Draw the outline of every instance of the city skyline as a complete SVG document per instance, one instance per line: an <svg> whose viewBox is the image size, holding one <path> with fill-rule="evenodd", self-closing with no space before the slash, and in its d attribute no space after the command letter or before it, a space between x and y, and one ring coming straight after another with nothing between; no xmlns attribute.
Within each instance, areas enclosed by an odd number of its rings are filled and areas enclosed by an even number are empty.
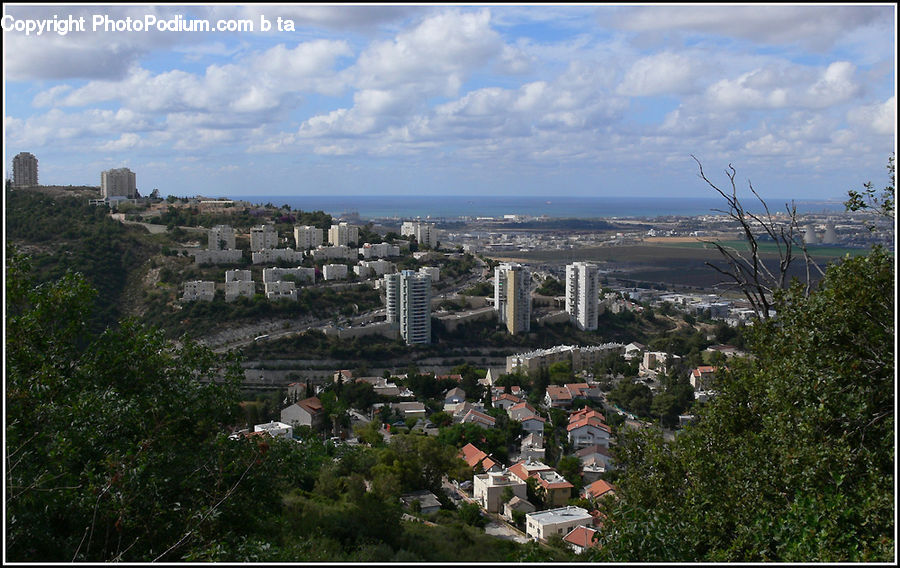
<svg viewBox="0 0 900 568"><path fill-rule="evenodd" d="M896 7L892 4L848 5L474 5L318 6L284 5L221 6L81 5L43 6L4 4L4 171L9 178L14 155L29 151L40 160L41 184L97 185L102 171L126 167L137 174L141 196L158 187L163 195L398 195L709 196L710 190L697 176L696 155L712 179L725 183L724 167L735 165L739 190L746 191L748 178L761 196L835 200L870 179L880 188L888 157L896 147ZM189 31L199 19L231 25L251 22L253 31ZM139 26L156 23L171 29L140 30ZM30 23L43 25L41 33L25 30Z"/></svg>

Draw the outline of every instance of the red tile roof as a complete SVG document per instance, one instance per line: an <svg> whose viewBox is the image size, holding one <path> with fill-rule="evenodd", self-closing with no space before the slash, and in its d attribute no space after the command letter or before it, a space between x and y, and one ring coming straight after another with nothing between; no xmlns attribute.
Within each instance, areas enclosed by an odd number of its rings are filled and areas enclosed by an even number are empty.
<svg viewBox="0 0 900 568"><path fill-rule="evenodd" d="M568 542L582 548L587 548L597 545L593 540L594 535L599 532L587 526L578 526L568 533L563 539Z"/></svg>
<svg viewBox="0 0 900 568"><path fill-rule="evenodd" d="M610 433L611 431L609 427L598 419L594 417L588 417L569 423L567 427L567 431L571 432L572 430L586 426L593 426Z"/></svg>
<svg viewBox="0 0 900 568"><path fill-rule="evenodd" d="M589 495L593 498L598 498L609 492L614 492L613 486L601 479L592 483L585 488L585 493Z"/></svg>

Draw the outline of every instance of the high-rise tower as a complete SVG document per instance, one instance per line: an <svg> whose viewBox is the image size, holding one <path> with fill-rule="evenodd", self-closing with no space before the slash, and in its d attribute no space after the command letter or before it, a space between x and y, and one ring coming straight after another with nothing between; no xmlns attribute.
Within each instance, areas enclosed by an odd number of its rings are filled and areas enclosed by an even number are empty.
<svg viewBox="0 0 900 568"><path fill-rule="evenodd" d="M386 306L387 322L398 322L401 335L408 344L426 344L431 342L431 279L429 275L410 270L405 270L400 273L389 274L385 275Z"/></svg>
<svg viewBox="0 0 900 568"><path fill-rule="evenodd" d="M34 155L28 152L21 152L14 157L13 162L13 186L18 188L36 186L38 185L38 160Z"/></svg>
<svg viewBox="0 0 900 568"><path fill-rule="evenodd" d="M599 302L599 282L598 265L584 262L578 262L566 266L566 300L565 309L580 330L595 330L598 326Z"/></svg>
<svg viewBox="0 0 900 568"><path fill-rule="evenodd" d="M530 331L531 304L530 283L530 273L526 267L517 263L504 263L495 268L494 308L498 313L498 318L501 323L505 324L509 333L513 334Z"/></svg>

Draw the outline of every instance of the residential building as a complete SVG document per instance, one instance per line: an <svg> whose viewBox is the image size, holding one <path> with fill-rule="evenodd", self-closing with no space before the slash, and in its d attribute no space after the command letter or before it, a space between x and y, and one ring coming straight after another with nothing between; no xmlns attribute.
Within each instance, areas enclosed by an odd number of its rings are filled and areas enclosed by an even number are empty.
<svg viewBox="0 0 900 568"><path fill-rule="evenodd" d="M537 415L537 411L529 403L522 401L512 405L507 409L507 413L512 420L520 421L520 422L526 418Z"/></svg>
<svg viewBox="0 0 900 568"><path fill-rule="evenodd" d="M315 269L310 267L281 268L277 267L273 267L263 269L263 283L271 282L290 281L297 283L315 283Z"/></svg>
<svg viewBox="0 0 900 568"><path fill-rule="evenodd" d="M358 233L359 227L342 222L336 225L332 225L329 229L328 236L328 242L335 246L354 246L358 243L359 239Z"/></svg>
<svg viewBox="0 0 900 568"><path fill-rule="evenodd" d="M414 502L418 502L419 514L428 515L438 511L442 505L439 500L432 492L425 490L422 490L405 494L400 497L401 501L406 508L411 508Z"/></svg>
<svg viewBox="0 0 900 568"><path fill-rule="evenodd" d="M325 246L319 246L310 252L316 261L327 260L352 260L357 258L357 248L351 248L345 245Z"/></svg>
<svg viewBox="0 0 900 568"><path fill-rule="evenodd" d="M432 283L438 282L440 278L440 269L437 267L428 266L424 266L419 268L418 272L422 274L427 274L431 279Z"/></svg>
<svg viewBox="0 0 900 568"><path fill-rule="evenodd" d="M669 361L673 362L682 358L677 355L664 352L644 352L642 361L639 367L640 373L651 373L666 374L668 369Z"/></svg>
<svg viewBox="0 0 900 568"><path fill-rule="evenodd" d="M572 346L562 345L544 349L538 349L530 352L507 356L506 373L513 373L520 371L532 375L538 372L540 368L547 367L557 362L568 362L573 373L586 369L589 369L599 362L610 353L623 353L625 346L619 343L607 343L602 345L582 346Z"/></svg>
<svg viewBox="0 0 900 568"><path fill-rule="evenodd" d="M225 274L225 298L227 302L231 302L242 296L251 298L255 295L256 289L255 283L252 279L251 270L228 270Z"/></svg>
<svg viewBox="0 0 900 568"><path fill-rule="evenodd" d="M496 422L495 418L478 410L470 409L464 416L461 421L462 424L471 423L486 428L493 428Z"/></svg>
<svg viewBox="0 0 900 568"><path fill-rule="evenodd" d="M436 248L438 240L438 232L433 223L411 222L403 222L401 226L401 236L414 236L419 245L431 248Z"/></svg>
<svg viewBox="0 0 900 568"><path fill-rule="evenodd" d="M590 466L593 469L598 469L600 473L615 469L615 462L608 446L598 444L594 444L576 451L575 454L579 459L585 468Z"/></svg>
<svg viewBox="0 0 900 568"><path fill-rule="evenodd" d="M495 471L499 471L503 468L485 453L469 442L460 450L459 457L465 461L469 467L476 471L490 472Z"/></svg>
<svg viewBox="0 0 900 568"><path fill-rule="evenodd" d="M577 526L592 526L593 518L584 507L567 506L557 508L534 512L526 515L526 534L536 540L545 541L552 535L564 536Z"/></svg>
<svg viewBox="0 0 900 568"><path fill-rule="evenodd" d="M288 439L292 439L293 435L293 427L290 425L282 422L274 421L268 422L270 423L255 425L254 428L254 432L264 432L273 437L279 437Z"/></svg>
<svg viewBox="0 0 900 568"><path fill-rule="evenodd" d="M357 263L360 270L358 273L362 279L364 269L367 276L370 273L379 277L394 272L395 266L392 262L384 260L374 260L368 261L364 260ZM357 267L354 267L355 272Z"/></svg>
<svg viewBox="0 0 900 568"><path fill-rule="evenodd" d="M238 281L252 281L252 274L250 270L242 269L234 269L225 271L225 282L228 283Z"/></svg>
<svg viewBox="0 0 900 568"><path fill-rule="evenodd" d="M596 330L598 326L599 302L599 280L598 265L584 262L577 262L566 266L565 299L565 310L579 329L584 330Z"/></svg>
<svg viewBox="0 0 900 568"><path fill-rule="evenodd" d="M13 187L18 188L38 186L38 160L34 155L28 152L22 152L13 157Z"/></svg>
<svg viewBox="0 0 900 568"><path fill-rule="evenodd" d="M127 168L119 168L103 171L101 174L101 197L105 199L118 196L133 199L138 196L136 185L136 177L134 172Z"/></svg>
<svg viewBox="0 0 900 568"><path fill-rule="evenodd" d="M705 391L709 390L715 378L716 367L712 366L700 366L690 371L690 383L695 391Z"/></svg>
<svg viewBox="0 0 900 568"><path fill-rule="evenodd" d="M323 244L324 234L324 230L313 226L294 226L295 249L302 251L313 249Z"/></svg>
<svg viewBox="0 0 900 568"><path fill-rule="evenodd" d="M275 281L273 282L264 282L264 292L267 299L272 300L286 299L293 300L297 300L297 293L296 284L291 281Z"/></svg>
<svg viewBox="0 0 900 568"><path fill-rule="evenodd" d="M508 412L509 408L517 404L524 402L521 398L509 393L500 393L502 394L492 396L492 406L496 408L500 408Z"/></svg>
<svg viewBox="0 0 900 568"><path fill-rule="evenodd" d="M527 462L530 461L541 461L545 459L546 451L543 445L543 433L531 432L524 437L521 444L519 457Z"/></svg>
<svg viewBox="0 0 900 568"><path fill-rule="evenodd" d="M415 417L413 418L424 418L426 415L426 408L422 402L412 401L410 402L403 402L391 403L390 406L393 410L400 412L405 418Z"/></svg>
<svg viewBox="0 0 900 568"><path fill-rule="evenodd" d="M292 404L281 411L281 422L289 424L295 428L299 426L307 426L316 428L324 422L325 414L321 401L316 397L310 397L298 401Z"/></svg>
<svg viewBox="0 0 900 568"><path fill-rule="evenodd" d="M383 258L400 256L400 246L387 243L375 243L377 244L364 243L362 247L359 248L359 253L363 258L367 260L375 258Z"/></svg>
<svg viewBox="0 0 900 568"><path fill-rule="evenodd" d="M509 488L514 496L523 499L527 499L527 483L506 471L491 472L475 475L473 479L473 497L483 508L492 513L500 512L503 504L501 500L505 489Z"/></svg>
<svg viewBox="0 0 900 568"><path fill-rule="evenodd" d="M609 446L610 434L610 428L599 419L594 416L582 416L570 421L567 426L568 438L569 442L576 448L581 448L594 445Z"/></svg>
<svg viewBox="0 0 900 568"><path fill-rule="evenodd" d="M429 276L417 273L411 270L405 270L400 273L385 275L384 279L386 295L386 313L388 322L395 322L399 324L400 332L407 344L426 344L431 342L431 281Z"/></svg>
<svg viewBox="0 0 900 568"><path fill-rule="evenodd" d="M615 493L613 486L604 480L600 479L586 486L582 492L582 497L595 501L607 495L611 495Z"/></svg>
<svg viewBox="0 0 900 568"><path fill-rule="evenodd" d="M215 291L215 283L211 281L189 281L184 283L184 293L181 299L183 301L211 301L214 299Z"/></svg>
<svg viewBox="0 0 900 568"><path fill-rule="evenodd" d="M502 516L506 519L511 522L515 520L515 516L514 513L517 512L526 515L536 510L535 506L526 499L516 496L512 496L514 497L504 504L503 509Z"/></svg>
<svg viewBox="0 0 900 568"><path fill-rule="evenodd" d="M217 225L209 230L208 237L208 250L218 251L223 250L231 250L236 249L236 245L234 229L228 225Z"/></svg>
<svg viewBox="0 0 900 568"><path fill-rule="evenodd" d="M273 249L277 248L278 242L277 232L275 226L271 224L267 224L250 228L250 248L251 252L260 251L267 249Z"/></svg>
<svg viewBox="0 0 900 568"><path fill-rule="evenodd" d="M466 395L464 390L459 387L454 387L447 391L444 397L444 404L455 404L460 403L465 401Z"/></svg>
<svg viewBox="0 0 900 568"><path fill-rule="evenodd" d="M572 397L570 391L564 386L551 385L546 388L543 404L549 408L561 408L565 409L571 407L572 403Z"/></svg>
<svg viewBox="0 0 900 568"><path fill-rule="evenodd" d="M240 262L243 257L243 251L240 249L216 250L207 250L200 249L194 250L189 253L194 257L196 265L213 264L236 264Z"/></svg>
<svg viewBox="0 0 900 568"><path fill-rule="evenodd" d="M576 554L580 554L589 548L596 546L595 538L600 532L592 527L584 526L577 526L562 538Z"/></svg>
<svg viewBox="0 0 900 568"><path fill-rule="evenodd" d="M348 266L344 264L327 264L322 266L322 272L324 280L328 281L333 280L346 279L348 272Z"/></svg>
<svg viewBox="0 0 900 568"><path fill-rule="evenodd" d="M542 434L547 420L536 414L521 419L520 422L524 433L533 433Z"/></svg>
<svg viewBox="0 0 900 568"><path fill-rule="evenodd" d="M516 263L502 263L495 269L494 286L494 308L498 314L498 320L506 326L509 333L514 334L530 331L531 305L531 299L530 286L531 278L529 270L523 265Z"/></svg>

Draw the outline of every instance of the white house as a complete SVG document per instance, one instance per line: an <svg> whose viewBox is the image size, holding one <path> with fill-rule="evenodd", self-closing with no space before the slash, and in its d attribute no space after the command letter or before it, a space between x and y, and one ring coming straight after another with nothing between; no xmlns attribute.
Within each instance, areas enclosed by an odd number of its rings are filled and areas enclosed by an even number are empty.
<svg viewBox="0 0 900 568"><path fill-rule="evenodd" d="M593 518L585 508L570 506L556 508L526 514L526 534L534 540L546 541L552 535L563 537L576 527L581 526L592 526Z"/></svg>
<svg viewBox="0 0 900 568"><path fill-rule="evenodd" d="M505 470L500 472L490 472L474 476L473 483L473 496L486 511L495 513L500 511L502 505L501 500L505 488L509 487L514 495L527 500L527 483Z"/></svg>

